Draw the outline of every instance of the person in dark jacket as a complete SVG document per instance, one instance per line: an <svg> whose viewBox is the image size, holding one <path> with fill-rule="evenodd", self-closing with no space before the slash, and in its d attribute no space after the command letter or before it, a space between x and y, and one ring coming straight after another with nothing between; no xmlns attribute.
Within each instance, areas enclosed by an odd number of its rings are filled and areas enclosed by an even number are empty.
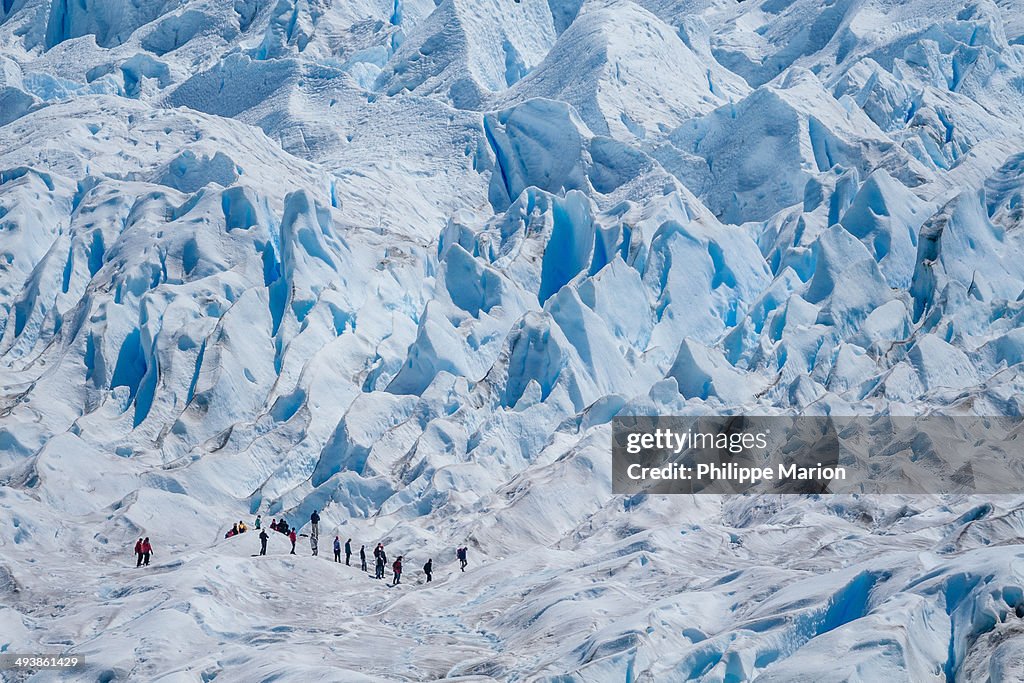
<svg viewBox="0 0 1024 683"><path fill-rule="evenodd" d="M367 570L367 559L365 551L365 545L361 545L360 554L361 567L361 571L366 572Z"/></svg>
<svg viewBox="0 0 1024 683"><path fill-rule="evenodd" d="M461 569L464 573L466 567L468 563L467 557L468 549L467 547L460 547L457 551L457 557L459 560L461 565Z"/></svg>
<svg viewBox="0 0 1024 683"><path fill-rule="evenodd" d="M333 543L334 557L334 561L340 563L341 545L339 536L336 535Z"/></svg>
<svg viewBox="0 0 1024 683"><path fill-rule="evenodd" d="M294 529L291 529L288 534L288 537L291 542L291 550L290 554L295 554L295 544L296 546L297 535Z"/></svg>
<svg viewBox="0 0 1024 683"><path fill-rule="evenodd" d="M351 543L351 537L346 542L344 547L345 551L345 564L350 567L350 559L352 554Z"/></svg>
<svg viewBox="0 0 1024 683"><path fill-rule="evenodd" d="M317 510L314 510L310 516L311 528L311 536L318 536L318 528L320 517Z"/></svg>
<svg viewBox="0 0 1024 683"><path fill-rule="evenodd" d="M380 579L384 577L385 563L383 558L379 553L376 558L375 567L375 578Z"/></svg>
<svg viewBox="0 0 1024 683"><path fill-rule="evenodd" d="M261 544L261 549L259 554L262 556L266 555L267 548L267 544L269 537L265 529L262 529L259 536Z"/></svg>
<svg viewBox="0 0 1024 683"><path fill-rule="evenodd" d="M153 550L148 537L145 537L142 544L143 564L147 567L150 563L150 558L153 552Z"/></svg>
<svg viewBox="0 0 1024 683"><path fill-rule="evenodd" d="M134 548L137 558L137 567L141 567L143 559L143 553L142 549L143 539L140 537L137 541Z"/></svg>
<svg viewBox="0 0 1024 683"><path fill-rule="evenodd" d="M392 585L397 585L400 583L400 579L402 571L402 556L399 556L393 564L393 570L394 576Z"/></svg>
<svg viewBox="0 0 1024 683"><path fill-rule="evenodd" d="M423 570L426 576L426 582L428 583L432 581L432 558L430 558L423 567Z"/></svg>

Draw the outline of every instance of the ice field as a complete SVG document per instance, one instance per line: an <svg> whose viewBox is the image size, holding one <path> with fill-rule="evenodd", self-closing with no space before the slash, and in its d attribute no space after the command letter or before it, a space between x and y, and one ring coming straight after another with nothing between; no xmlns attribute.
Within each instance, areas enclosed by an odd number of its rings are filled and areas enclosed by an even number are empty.
<svg viewBox="0 0 1024 683"><path fill-rule="evenodd" d="M80 653L79 681L514 681L577 682L1024 681L1024 461L1020 495L623 496L611 493L610 419L619 414L1022 415L1024 396L1024 4L1015 0L112 0L0 0L0 653ZM267 558L254 532L223 538L234 521L283 517L306 533L312 510L321 511L320 557L272 532ZM333 536L406 558L400 586L330 561ZM944 468L941 444L920 438L900 448ZM153 565L136 569L132 545L145 535L154 543ZM73 674L5 672L9 680L66 680ZM436 574L428 587L419 568L431 557ZM470 548L466 572L454 559L457 546Z"/></svg>

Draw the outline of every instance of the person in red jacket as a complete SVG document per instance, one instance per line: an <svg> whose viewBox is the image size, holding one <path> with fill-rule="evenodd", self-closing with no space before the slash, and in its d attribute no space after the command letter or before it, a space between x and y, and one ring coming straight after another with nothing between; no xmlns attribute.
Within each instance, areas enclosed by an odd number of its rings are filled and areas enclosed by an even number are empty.
<svg viewBox="0 0 1024 683"><path fill-rule="evenodd" d="M147 566L150 564L150 558L153 550L148 537L145 537L142 543L143 564Z"/></svg>
<svg viewBox="0 0 1024 683"><path fill-rule="evenodd" d="M142 549L143 539L139 538L134 547L134 551L137 557L137 567L141 567L143 560L143 551Z"/></svg>
<svg viewBox="0 0 1024 683"><path fill-rule="evenodd" d="M393 569L394 577L392 585L396 585L400 583L400 579L402 571L402 556L399 556L393 564Z"/></svg>
<svg viewBox="0 0 1024 683"><path fill-rule="evenodd" d="M295 554L295 547L297 536L296 532L293 527L289 532L288 537L291 542L291 554Z"/></svg>

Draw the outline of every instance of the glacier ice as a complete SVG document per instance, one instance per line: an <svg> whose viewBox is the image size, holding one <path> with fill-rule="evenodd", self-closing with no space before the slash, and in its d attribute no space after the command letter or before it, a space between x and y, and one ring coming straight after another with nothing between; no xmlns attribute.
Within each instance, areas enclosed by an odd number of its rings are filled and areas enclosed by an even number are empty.
<svg viewBox="0 0 1024 683"><path fill-rule="evenodd" d="M76 651L86 656L89 680L221 680L872 681L1021 680L1023 496L626 496L611 493L609 422L618 414L1021 415L1024 359L1024 7L1018 1L606 0L180 0L3 0L0 4L0 552L0 652ZM406 555L409 581L387 590L354 569L288 553L288 541L271 533L270 558L254 558L256 535L223 536L234 520L285 518L302 530L315 509L325 534ZM155 540L155 566L136 573L127 551L140 535ZM906 447L940 463L941 442L924 441ZM419 586L416 568L433 557L436 581ZM454 563L457 546L471 548L467 572Z"/></svg>

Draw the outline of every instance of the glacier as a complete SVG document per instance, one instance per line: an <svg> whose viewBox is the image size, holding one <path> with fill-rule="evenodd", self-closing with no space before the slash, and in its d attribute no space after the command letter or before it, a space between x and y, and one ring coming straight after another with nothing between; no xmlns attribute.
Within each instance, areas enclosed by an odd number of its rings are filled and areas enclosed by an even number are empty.
<svg viewBox="0 0 1024 683"><path fill-rule="evenodd" d="M617 415L1023 415L1024 392L1024 4L1018 0L233 0L0 0L0 653L79 653L81 681L700 681L1016 681L1024 679L1024 493L1017 495L621 495L611 491L611 419ZM257 557L256 533L224 537L235 520L285 518L302 532L315 509L325 536L406 557L406 580L395 588L328 561L271 533L268 557ZM154 565L136 570L130 548L143 535L154 541ZM60 680L62 671L6 672L14 680ZM427 587L418 568L433 557L436 579ZM468 571L459 571L454 549L469 547Z"/></svg>

